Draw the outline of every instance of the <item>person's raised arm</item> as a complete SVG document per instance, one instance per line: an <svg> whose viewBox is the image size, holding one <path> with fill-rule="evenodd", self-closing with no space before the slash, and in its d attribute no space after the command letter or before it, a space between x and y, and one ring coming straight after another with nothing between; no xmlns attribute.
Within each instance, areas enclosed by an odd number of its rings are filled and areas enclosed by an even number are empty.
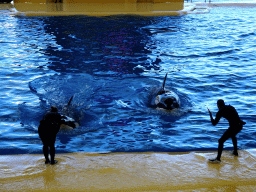
<svg viewBox="0 0 256 192"><path fill-rule="evenodd" d="M218 112L215 119L213 119L212 114L209 108L207 108L210 116L212 125L214 125L214 126L219 122L220 118L220 115L219 117Z"/></svg>

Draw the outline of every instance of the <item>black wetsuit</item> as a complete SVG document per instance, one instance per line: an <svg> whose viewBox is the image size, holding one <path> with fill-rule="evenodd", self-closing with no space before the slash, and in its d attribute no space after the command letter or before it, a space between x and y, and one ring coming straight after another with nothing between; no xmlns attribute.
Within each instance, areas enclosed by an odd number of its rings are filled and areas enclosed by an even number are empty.
<svg viewBox="0 0 256 192"><path fill-rule="evenodd" d="M44 117L42 121L41 119L38 129L39 136L43 143L43 150L46 161L47 164L49 162L48 153L48 147L50 147L51 162L53 163L54 161L55 152L55 148L54 146L56 138L56 134L58 133L60 128L60 124L63 123L63 120L61 120L61 115L57 112L48 112Z"/></svg>
<svg viewBox="0 0 256 192"><path fill-rule="evenodd" d="M240 132L241 131L243 126L245 123L242 121L241 121L239 116L236 110L233 106L229 105L224 105L224 106L220 108L216 115L216 117L214 120L211 115L211 121L214 126L218 123L221 117L223 117L228 120L229 124L229 127L222 136L219 140L218 154L217 159L221 160L220 159L222 153L223 147L224 142L228 139L231 138L234 146L234 154L237 154L237 143L236 134Z"/></svg>

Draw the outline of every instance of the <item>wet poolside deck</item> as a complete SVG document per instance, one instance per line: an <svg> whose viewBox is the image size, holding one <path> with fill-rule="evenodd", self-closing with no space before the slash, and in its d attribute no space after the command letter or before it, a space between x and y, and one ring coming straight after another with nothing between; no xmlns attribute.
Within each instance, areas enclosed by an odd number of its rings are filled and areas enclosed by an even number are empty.
<svg viewBox="0 0 256 192"><path fill-rule="evenodd" d="M108 154L86 153L57 154L56 158L59 162L55 165L45 165L43 155L14 155L0 156L0 183L1 191L80 191L247 191L256 191L256 150L250 150L246 151L239 151L240 157L235 157L228 151L224 151L221 164L212 164L208 163L207 158L215 157L216 152L167 153L112 153Z"/></svg>

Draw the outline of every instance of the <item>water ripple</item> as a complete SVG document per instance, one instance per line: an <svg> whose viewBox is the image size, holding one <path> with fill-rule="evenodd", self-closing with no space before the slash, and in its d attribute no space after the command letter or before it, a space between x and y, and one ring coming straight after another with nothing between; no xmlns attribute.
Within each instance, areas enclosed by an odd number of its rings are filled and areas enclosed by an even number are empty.
<svg viewBox="0 0 256 192"><path fill-rule="evenodd" d="M37 127L41 118L51 105L57 105L62 113L70 96L75 95L69 114L77 120L81 126L76 130L67 132L62 131L57 135L56 146L58 152L72 152L83 151L87 152L118 151L171 151L216 150L218 139L228 126L227 121L223 120L215 127L211 125L207 110L208 106L216 114L217 110L216 101L222 97L227 103L235 106L241 117L247 123L238 137L240 148L255 148L255 85L256 81L255 70L255 47L256 42L254 20L255 8L248 9L232 8L213 8L209 14L196 14L180 16L150 17L118 16L97 18L82 16L60 17L35 17L13 16L1 14L0 26L0 79L1 83L0 99L0 154L15 153L41 153L41 142L37 134ZM152 96L152 91L161 85L164 77L168 71L168 78L165 87L177 93L181 100L181 108L172 112L159 109L150 108L148 102ZM228 148L232 147L232 142L228 141L224 146Z"/></svg>

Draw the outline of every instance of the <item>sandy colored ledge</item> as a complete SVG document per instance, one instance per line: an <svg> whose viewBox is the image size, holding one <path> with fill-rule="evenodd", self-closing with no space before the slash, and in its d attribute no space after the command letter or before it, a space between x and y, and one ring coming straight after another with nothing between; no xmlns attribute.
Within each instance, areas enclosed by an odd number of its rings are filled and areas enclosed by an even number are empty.
<svg viewBox="0 0 256 192"><path fill-rule="evenodd" d="M168 15L179 15L181 10L183 10L184 0L168 0L168 2L165 0L153 0L157 3L153 3L150 1L142 1L145 3L137 3L133 0L115 0L100 2L103 0L95 0L77 1L64 0L60 3L54 3L54 1L48 0L14 0L14 6L15 10L14 14L20 15L33 16L52 16L79 15L98 16L121 15L141 15L145 16Z"/></svg>
<svg viewBox="0 0 256 192"><path fill-rule="evenodd" d="M135 0L125 0L130 3L71 3L72 1L67 0L62 3L52 3L52 0L14 0L14 4L0 4L0 10L9 9L12 15L39 16L65 16L76 15L99 16L122 15L129 15L152 16L163 16L191 14L209 13L211 8L222 7L232 7L249 8L256 7L256 2L214 2L189 2L181 0L165 0L170 2L154 3L131 3ZM93 2L93 0L89 1Z"/></svg>
<svg viewBox="0 0 256 192"><path fill-rule="evenodd" d="M184 154L174 153L121 153L99 154L78 153L64 154L57 154L56 158L59 162L55 165L44 164L44 159L42 155L7 155L0 156L0 186L2 192L11 191L85 191L203 191L201 192L210 191L256 191L256 150L240 151L240 157L235 157L228 151L224 151L221 164L212 164L208 163L207 159L215 156L217 152L193 152Z"/></svg>
<svg viewBox="0 0 256 192"><path fill-rule="evenodd" d="M234 2L230 1L224 2L216 2L214 1L209 3L208 1L207 3L201 2L195 2L194 4L197 6L205 6L214 8L215 7L232 7L249 8L256 7L256 1L250 1L252 2L248 1Z"/></svg>

